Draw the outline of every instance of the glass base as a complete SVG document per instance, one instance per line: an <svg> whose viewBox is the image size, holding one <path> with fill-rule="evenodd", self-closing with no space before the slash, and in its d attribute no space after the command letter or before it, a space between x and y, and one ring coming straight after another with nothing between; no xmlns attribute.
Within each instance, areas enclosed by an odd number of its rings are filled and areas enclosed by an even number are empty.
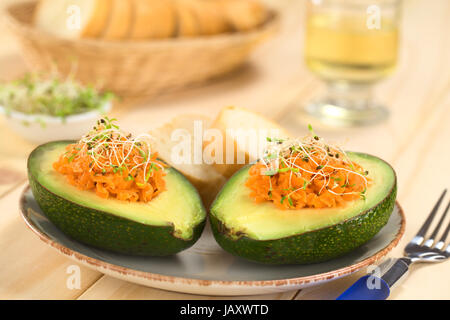
<svg viewBox="0 0 450 320"><path fill-rule="evenodd" d="M389 114L386 108L376 104L372 96L372 83L355 83L343 81L327 82L327 89L325 95L317 101L313 102L306 107L306 112L310 115L324 123L336 126L358 126L376 124L386 119Z"/></svg>
<svg viewBox="0 0 450 320"><path fill-rule="evenodd" d="M336 126L356 126L371 125L379 123L387 119L389 114L388 110L384 107L376 105L368 108L357 109L353 109L339 106L330 102L314 102L306 106L305 111L310 115L325 124Z"/></svg>

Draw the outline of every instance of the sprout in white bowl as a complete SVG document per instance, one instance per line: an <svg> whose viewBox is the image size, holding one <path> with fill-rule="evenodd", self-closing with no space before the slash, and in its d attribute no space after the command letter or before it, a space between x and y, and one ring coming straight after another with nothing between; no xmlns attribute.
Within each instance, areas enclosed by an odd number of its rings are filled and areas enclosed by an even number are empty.
<svg viewBox="0 0 450 320"><path fill-rule="evenodd" d="M111 102L114 96L110 93L100 93L92 87L84 86L70 78L62 79L56 76L44 77L33 74L24 76L24 78L0 85L0 113L7 117L5 124L18 134L30 141L37 143L43 143L54 140L76 140L89 130L98 118L111 110L112 106Z"/></svg>

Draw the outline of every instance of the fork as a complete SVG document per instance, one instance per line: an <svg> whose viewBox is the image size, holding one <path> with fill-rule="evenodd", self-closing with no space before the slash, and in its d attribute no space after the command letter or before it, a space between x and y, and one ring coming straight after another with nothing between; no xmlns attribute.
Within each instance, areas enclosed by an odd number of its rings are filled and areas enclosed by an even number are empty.
<svg viewBox="0 0 450 320"><path fill-rule="evenodd" d="M447 260L450 256L450 243L444 250L445 242L450 230L450 223L446 228L441 237L437 242L435 240L449 210L450 201L444 211L444 212L429 238L426 240L426 234L436 215L448 189L445 189L425 221L416 235L406 246L404 250L404 257L397 259L392 259L379 266L387 269L381 277L374 274L364 276L357 281L336 299L338 300L383 300L388 298L392 287L407 276L410 264L422 262L427 263L437 263Z"/></svg>

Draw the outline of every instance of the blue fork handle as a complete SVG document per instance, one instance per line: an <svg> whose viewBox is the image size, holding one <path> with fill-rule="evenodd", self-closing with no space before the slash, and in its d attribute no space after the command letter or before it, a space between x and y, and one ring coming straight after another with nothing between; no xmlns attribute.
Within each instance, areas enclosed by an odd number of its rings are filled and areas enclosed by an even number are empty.
<svg viewBox="0 0 450 320"><path fill-rule="evenodd" d="M337 300L384 300L388 298L390 294L390 289L388 284L381 278L369 275L367 275L362 277L358 280L349 288L338 297ZM372 288L374 283L380 284L379 285L374 287L376 288Z"/></svg>
<svg viewBox="0 0 450 320"><path fill-rule="evenodd" d="M394 263L385 271L381 278L374 275L367 275L361 278L337 298L337 300L384 300L388 298L390 294L390 290L397 284L407 276L411 259L403 257L403 258L393 260Z"/></svg>

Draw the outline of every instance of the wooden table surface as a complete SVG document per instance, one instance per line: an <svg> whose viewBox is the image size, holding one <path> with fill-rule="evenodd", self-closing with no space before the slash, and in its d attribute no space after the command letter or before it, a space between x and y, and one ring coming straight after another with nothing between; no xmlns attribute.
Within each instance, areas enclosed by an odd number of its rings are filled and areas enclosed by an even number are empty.
<svg viewBox="0 0 450 320"><path fill-rule="evenodd" d="M145 131L182 113L198 113L213 116L224 106L235 105L256 110L278 121L299 135L305 133L307 123L311 122L322 136L341 142L349 149L376 154L391 163L397 171L399 186L398 199L405 211L407 219L406 233L400 244L389 256L401 256L404 245L415 233L443 189L450 186L450 0L406 0L404 6L400 65L395 74L378 86L376 92L379 100L388 105L391 112L389 120L377 126L347 129L335 129L322 126L303 116L299 110L306 102L323 90L321 83L308 72L302 62L303 32L303 2L299 0L274 1L284 13L282 30L277 37L260 48L252 58L252 63L241 72L204 86L132 106L116 107L115 115L120 117L121 126L134 132ZM47 246L28 230L19 215L18 202L20 194L26 184L26 157L35 146L23 140L4 127L5 119L0 118L0 299L212 299L221 298L182 294L145 287L112 278L80 265L82 280L80 289L67 289L66 282L68 278L67 267L74 263ZM450 262L439 264L414 266L408 279L393 291L390 299L450 299ZM333 299L366 271L319 286L303 290L261 296L243 297L257 299ZM26 71L17 43L1 26L0 31L0 80L13 78Z"/></svg>

